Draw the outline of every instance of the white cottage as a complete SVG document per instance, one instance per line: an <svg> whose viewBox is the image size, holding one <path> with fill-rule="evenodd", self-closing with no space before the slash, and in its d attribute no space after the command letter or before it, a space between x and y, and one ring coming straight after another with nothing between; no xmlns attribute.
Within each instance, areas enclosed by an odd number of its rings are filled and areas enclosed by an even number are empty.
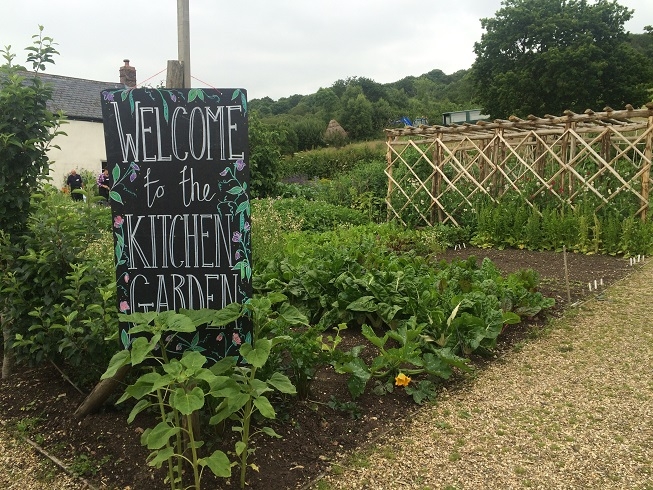
<svg viewBox="0 0 653 490"><path fill-rule="evenodd" d="M63 111L69 121L60 128L68 135L57 136L52 142L61 149L52 148L49 153L51 164L50 175L52 184L58 187L62 187L71 169L92 171L95 176L100 173L106 160L106 156L100 99L102 90L136 86L136 69L129 65L129 60L124 60L124 66L120 67L120 83L89 80L41 73L39 77L53 87L53 97L48 108L54 111Z"/></svg>

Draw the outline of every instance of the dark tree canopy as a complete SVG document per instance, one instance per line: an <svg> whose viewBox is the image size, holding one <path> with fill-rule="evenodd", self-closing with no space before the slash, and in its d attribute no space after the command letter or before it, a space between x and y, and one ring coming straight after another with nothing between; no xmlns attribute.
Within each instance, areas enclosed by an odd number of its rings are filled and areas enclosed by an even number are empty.
<svg viewBox="0 0 653 490"><path fill-rule="evenodd" d="M496 118L506 118L512 114L522 117L529 115L561 114L566 108L579 113L587 109L601 110L607 105L622 109L626 103L638 106L647 101L647 84L651 84L652 62L636 51L630 43L624 25L632 16L632 11L611 0L599 0L592 2L585 0L504 0L502 8L491 18L481 19L484 33L474 49L477 56L471 74L477 98L481 103L485 112Z"/></svg>

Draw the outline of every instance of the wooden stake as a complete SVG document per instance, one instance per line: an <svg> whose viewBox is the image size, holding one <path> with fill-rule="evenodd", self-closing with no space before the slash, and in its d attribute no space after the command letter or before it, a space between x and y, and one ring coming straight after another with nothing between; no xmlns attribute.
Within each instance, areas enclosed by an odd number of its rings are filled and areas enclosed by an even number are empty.
<svg viewBox="0 0 653 490"><path fill-rule="evenodd" d="M571 296L570 291L569 276L568 271L567 256L566 245L563 245L563 257L564 263L565 279L567 294L567 298L569 305L571 302Z"/></svg>

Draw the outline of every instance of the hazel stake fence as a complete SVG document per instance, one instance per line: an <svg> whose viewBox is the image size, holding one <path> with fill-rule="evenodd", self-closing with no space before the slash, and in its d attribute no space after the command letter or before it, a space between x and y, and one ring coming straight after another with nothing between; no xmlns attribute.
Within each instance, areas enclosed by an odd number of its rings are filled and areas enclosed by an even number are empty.
<svg viewBox="0 0 653 490"><path fill-rule="evenodd" d="M493 204L507 194L515 195L539 214L541 207L590 205L594 213L605 208L625 210L643 220L649 218L651 168L653 144L653 103L648 103L645 109L635 109L629 105L622 111L606 107L603 112L586 111L582 115L567 111L561 116L529 117L523 120L512 115L508 120L449 126L426 126L386 129L388 190L386 199L388 220L396 219L405 225L432 226L437 223L447 223L460 226L465 213L472 212L480 197Z"/></svg>

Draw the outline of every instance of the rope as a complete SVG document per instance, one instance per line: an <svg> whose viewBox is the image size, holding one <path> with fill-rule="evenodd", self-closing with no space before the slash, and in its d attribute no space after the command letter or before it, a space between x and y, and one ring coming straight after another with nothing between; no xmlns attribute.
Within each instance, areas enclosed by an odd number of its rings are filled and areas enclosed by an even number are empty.
<svg viewBox="0 0 653 490"><path fill-rule="evenodd" d="M191 77L191 78L204 84L213 89L217 90L217 88L213 86L212 85L205 82L196 77L192 76Z"/></svg>
<svg viewBox="0 0 653 490"><path fill-rule="evenodd" d="M141 86L146 82L150 80L160 74L166 71L167 69L168 68L164 68L164 69L155 74L150 77L139 83L137 84L140 86Z"/></svg>

